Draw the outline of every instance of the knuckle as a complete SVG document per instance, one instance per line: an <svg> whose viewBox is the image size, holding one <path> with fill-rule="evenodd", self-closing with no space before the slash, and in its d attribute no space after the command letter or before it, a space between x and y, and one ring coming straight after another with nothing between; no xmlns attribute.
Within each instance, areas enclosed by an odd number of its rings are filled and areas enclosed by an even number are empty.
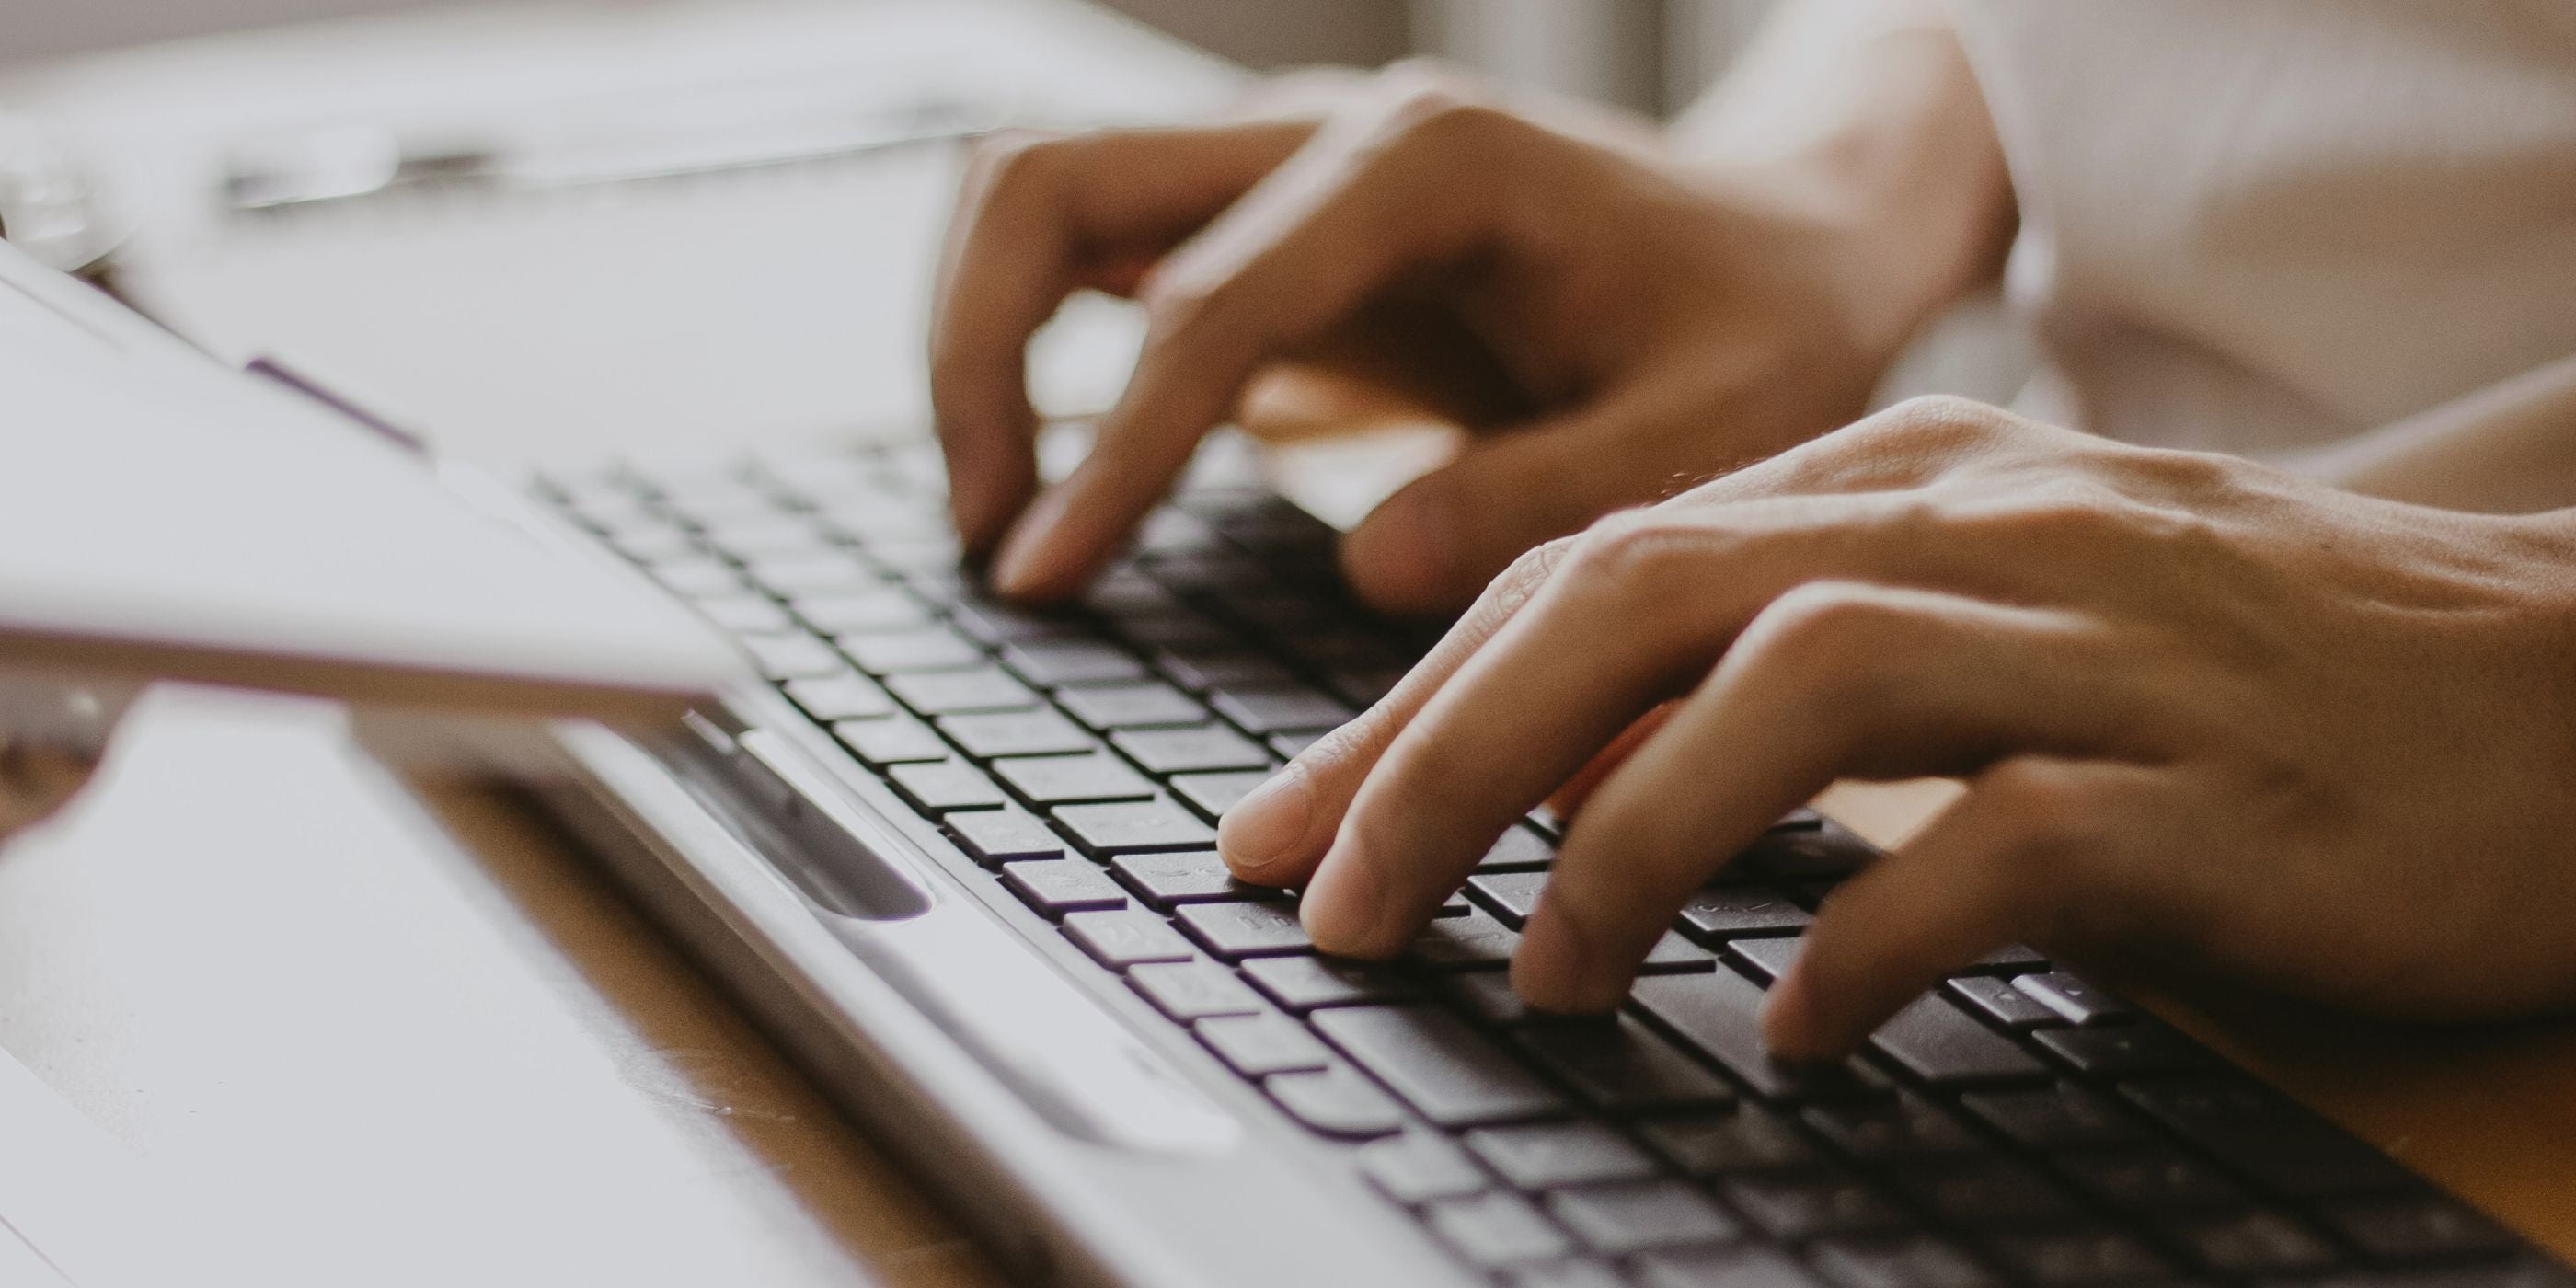
<svg viewBox="0 0 2576 1288"><path fill-rule="evenodd" d="M2017 418L2002 409L1961 396L1936 394L1911 397L1855 423L1837 438L1845 448L1874 454L1893 452L1919 457L1941 458L1963 455L1987 445L2007 431Z"/></svg>
<svg viewBox="0 0 2576 1288"><path fill-rule="evenodd" d="M1515 558L1493 582L1495 606L1507 614L1524 605L1555 577L1574 549L1578 538L1569 536L1543 542Z"/></svg>
<svg viewBox="0 0 2576 1288"><path fill-rule="evenodd" d="M1904 655L1906 642L1917 626L1914 615L1874 587L1851 582L1819 581L1797 585L1778 597L1758 615L1736 647L1747 650L1759 666L1785 673L1776 683L1794 683L1810 694L1835 703L1876 703L1889 681L1888 661Z"/></svg>
<svg viewBox="0 0 2576 1288"><path fill-rule="evenodd" d="M1658 508L1648 507L1614 512L1596 521L1575 537L1564 558L1564 574L1586 589L1621 599L1660 587L1669 587L1678 562L1691 542Z"/></svg>

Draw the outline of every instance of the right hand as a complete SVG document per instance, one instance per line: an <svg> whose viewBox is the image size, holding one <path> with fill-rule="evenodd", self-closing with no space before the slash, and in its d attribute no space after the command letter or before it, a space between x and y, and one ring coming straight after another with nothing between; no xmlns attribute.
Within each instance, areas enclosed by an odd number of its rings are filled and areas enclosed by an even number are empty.
<svg viewBox="0 0 2576 1288"><path fill-rule="evenodd" d="M1863 291L1835 251L1835 231L1750 177L1686 172L1652 144L1508 112L1414 68L1397 68L1317 117L992 141L974 158L944 258L932 334L932 392L961 536L971 550L994 553L994 583L1006 593L1042 599L1076 594L1170 486L1204 432L1233 414L1248 385L1270 365L1339 345L1396 309L1409 309L1404 359L1451 353L1463 335L1506 388L1459 458L1394 494L1346 540L1343 565L1361 596L1395 612L1456 608L1522 551L1623 506L1650 500L1778 451L1857 416L1886 355L1859 337L1842 302ZM1086 287L1130 295L1145 305L1149 334L1125 394L1100 420L1094 450L1069 478L1040 495L1024 372L1026 343L1071 291Z"/></svg>

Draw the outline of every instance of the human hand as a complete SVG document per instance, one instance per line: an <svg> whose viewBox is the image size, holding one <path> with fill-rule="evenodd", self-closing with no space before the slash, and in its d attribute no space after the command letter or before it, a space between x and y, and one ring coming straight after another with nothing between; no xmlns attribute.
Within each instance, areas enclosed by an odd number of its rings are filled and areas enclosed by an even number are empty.
<svg viewBox="0 0 2576 1288"><path fill-rule="evenodd" d="M1838 280L1833 223L1751 184L1688 171L1658 155L1650 134L1618 140L1592 123L1517 115L1418 68L1397 68L1326 113L1193 128L1130 130L996 142L975 157L944 257L932 332L932 392L961 535L971 549L994 552L993 579L1006 592L1044 598L1074 594L1163 493L1207 429L1231 415L1253 378L1276 361L1369 345L1400 334L1399 363L1486 374L1464 454L1390 498L1348 538L1343 561L1361 595L1395 611L1456 607L1520 552L1609 511L1778 450L1855 416L1895 337L1857 337L1839 304L1862 285ZM1131 294L1146 307L1148 339L1125 395L1099 420L1095 449L1071 477L1039 496L1023 362L1028 339L1073 289Z"/></svg>
<svg viewBox="0 0 2576 1288"><path fill-rule="evenodd" d="M1783 1057L1840 1053L1946 973L2013 939L2061 952L2164 956L2341 1005L2418 1019L2526 1012L2576 1001L2576 866L2567 856L2576 828L2576 519L2471 515L2362 498L2231 457L2138 449L2043 426L1969 402L1922 399L1523 557L1388 699L1312 748L1224 819L1219 845L1242 878L1306 888L1303 917L1323 950L1380 957L1400 949L1506 825L1590 764L1601 780L1573 822L1513 966L1514 985L1534 1006L1576 1012L1612 1007L1687 895L1778 818L1835 780L1960 776L1968 791L1910 842L1843 884L1821 907L1797 966L1772 988L1765 1035Z"/></svg>
<svg viewBox="0 0 2576 1288"><path fill-rule="evenodd" d="M0 846L18 832L45 819L70 800L89 779L136 690L126 683L84 684L0 675Z"/></svg>

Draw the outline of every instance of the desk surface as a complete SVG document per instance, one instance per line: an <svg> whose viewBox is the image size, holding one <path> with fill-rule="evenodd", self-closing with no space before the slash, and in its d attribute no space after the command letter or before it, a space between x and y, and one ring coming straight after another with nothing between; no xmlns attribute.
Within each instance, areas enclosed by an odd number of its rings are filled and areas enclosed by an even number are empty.
<svg viewBox="0 0 2576 1288"><path fill-rule="evenodd" d="M964 1285L997 1282L987 1263L631 906L553 832L502 796L443 787L417 799L346 747L332 712L298 703L200 694L156 697L121 744L112 771L70 816L0 856L0 1042L166 1181L267 1239L288 1262L274 1282L695 1283ZM2167 1001L2169 1013L2341 1121L2570 1257L2576 1251L2576 1024L2436 1031L2373 1026L2243 997L2194 993ZM1897 836L1939 802L1937 786L1840 794L1837 811L1879 839ZM872 342L867 350L898 362L910 347Z"/></svg>

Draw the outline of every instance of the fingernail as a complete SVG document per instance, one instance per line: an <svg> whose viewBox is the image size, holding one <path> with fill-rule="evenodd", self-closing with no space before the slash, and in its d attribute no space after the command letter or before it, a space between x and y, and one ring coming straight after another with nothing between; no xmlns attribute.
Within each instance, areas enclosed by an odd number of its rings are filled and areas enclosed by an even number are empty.
<svg viewBox="0 0 2576 1288"><path fill-rule="evenodd" d="M1761 1010L1760 1023L1765 1041L1774 1059L1793 1062L1819 1059L1824 1053L1818 1049L1817 1018L1814 1012L1812 997L1799 964L1794 960L1769 991Z"/></svg>
<svg viewBox="0 0 2576 1288"><path fill-rule="evenodd" d="M1385 911L1375 877L1360 855L1336 844L1307 890L1300 906L1301 921L1318 948L1326 952L1363 956L1378 954L1379 921Z"/></svg>
<svg viewBox="0 0 2576 1288"><path fill-rule="evenodd" d="M1222 857L1237 875L1254 880L1293 856L1293 848L1306 836L1313 814L1313 792L1302 765L1293 761L1227 810L1219 825L1218 846Z"/></svg>
<svg viewBox="0 0 2576 1288"><path fill-rule="evenodd" d="M1067 500L1061 487L1042 492L1015 523L995 554L991 567L991 578L995 588L1005 595L1026 595L1043 584L1047 570L1045 557L1066 510Z"/></svg>

